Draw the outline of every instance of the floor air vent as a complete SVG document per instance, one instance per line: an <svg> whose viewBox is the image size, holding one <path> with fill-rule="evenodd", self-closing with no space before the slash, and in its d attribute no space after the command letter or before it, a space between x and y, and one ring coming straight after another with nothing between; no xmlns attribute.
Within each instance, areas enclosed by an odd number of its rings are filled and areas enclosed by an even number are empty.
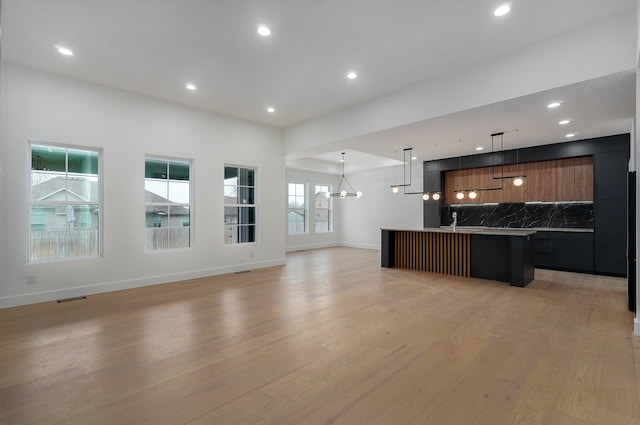
<svg viewBox="0 0 640 425"><path fill-rule="evenodd" d="M61 303L66 302L80 300L88 298L85 296L80 296L78 297L74 297L65 299L57 300L58 303Z"/></svg>

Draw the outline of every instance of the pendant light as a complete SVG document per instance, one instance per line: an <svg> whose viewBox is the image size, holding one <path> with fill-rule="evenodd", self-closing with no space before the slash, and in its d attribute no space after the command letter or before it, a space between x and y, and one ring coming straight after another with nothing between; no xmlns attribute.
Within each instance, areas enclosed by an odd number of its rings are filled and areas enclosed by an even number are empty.
<svg viewBox="0 0 640 425"><path fill-rule="evenodd" d="M454 190L455 196L457 200L463 200L467 192L469 199L474 200L478 197L478 192L498 190L503 190L503 179L514 179L514 185L518 186L522 185L523 179L525 176L521 175L515 176L504 176L504 132L498 132L491 134L491 156L492 180L500 180L500 185L496 187L483 188L463 189ZM496 154L500 153L500 159L499 164L496 160ZM461 162L461 157L459 157L459 171L462 171ZM499 140L500 145L500 149L496 151L497 140Z"/></svg>
<svg viewBox="0 0 640 425"><path fill-rule="evenodd" d="M516 149L516 176L514 176L513 184L517 187L519 187L523 185L525 176L519 174L519 149Z"/></svg>
<svg viewBox="0 0 640 425"><path fill-rule="evenodd" d="M345 152L341 152L342 158L341 160L342 164L342 173L340 181L336 192L329 194L329 197L339 197L343 199L349 196L353 196L357 198L361 198L364 194L360 191L355 191L352 186L347 179L345 175Z"/></svg>
<svg viewBox="0 0 640 425"><path fill-rule="evenodd" d="M407 156L410 160L413 158L412 153L413 148L403 148L403 184L396 184L391 186L392 192L395 194L399 193L399 188L402 187L403 189L403 194L408 195L418 194L422 195L423 200L427 201L431 198L436 201L440 199L440 192L407 192L406 187L412 186L412 164L410 161L408 184L406 177L407 173L406 172Z"/></svg>

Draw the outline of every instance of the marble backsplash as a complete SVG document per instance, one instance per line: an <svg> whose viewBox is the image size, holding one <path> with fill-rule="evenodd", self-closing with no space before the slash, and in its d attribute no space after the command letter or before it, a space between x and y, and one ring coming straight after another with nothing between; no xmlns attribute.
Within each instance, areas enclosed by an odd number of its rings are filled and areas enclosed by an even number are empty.
<svg viewBox="0 0 640 425"><path fill-rule="evenodd" d="M457 226L479 226L505 228L549 228L594 229L593 202L546 202L544 203L510 203L467 205L449 205L446 212L442 216L444 225L451 224L451 213L455 211L457 215Z"/></svg>

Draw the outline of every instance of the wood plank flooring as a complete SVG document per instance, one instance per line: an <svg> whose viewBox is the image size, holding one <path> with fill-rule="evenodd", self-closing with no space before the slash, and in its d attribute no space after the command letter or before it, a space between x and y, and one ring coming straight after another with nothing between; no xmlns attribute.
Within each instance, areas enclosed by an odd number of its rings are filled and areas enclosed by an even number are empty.
<svg viewBox="0 0 640 425"><path fill-rule="evenodd" d="M640 363L640 341L632 333L634 315L626 310L626 279L538 270L534 281L526 288L514 288L505 283L379 267L379 251L342 248L291 253L285 266L105 294L65 303L47 303L0 310L0 424L364 424L405 425L440 424L552 424L573 425L640 424L640 400L637 367Z"/></svg>

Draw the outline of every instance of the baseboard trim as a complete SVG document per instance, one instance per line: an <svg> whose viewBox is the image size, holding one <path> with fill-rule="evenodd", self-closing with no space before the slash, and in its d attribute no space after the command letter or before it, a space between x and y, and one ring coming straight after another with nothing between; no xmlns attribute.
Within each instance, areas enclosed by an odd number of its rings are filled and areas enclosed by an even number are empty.
<svg viewBox="0 0 640 425"><path fill-rule="evenodd" d="M351 243L347 243L343 242L338 245L344 247L356 248L365 249L376 250L380 250L380 246L376 244L371 244Z"/></svg>
<svg viewBox="0 0 640 425"><path fill-rule="evenodd" d="M317 244L299 245L289 246L285 249L287 253L293 252L300 251L315 249L330 248L338 246L340 246L336 243L333 242L329 243L321 243Z"/></svg>
<svg viewBox="0 0 640 425"><path fill-rule="evenodd" d="M4 297L0 298L0 309L32 304L93 295L121 290L131 289L179 281L232 273L275 266L286 265L286 257L274 260L197 270L172 274L161 275L88 285L80 287L68 288Z"/></svg>

